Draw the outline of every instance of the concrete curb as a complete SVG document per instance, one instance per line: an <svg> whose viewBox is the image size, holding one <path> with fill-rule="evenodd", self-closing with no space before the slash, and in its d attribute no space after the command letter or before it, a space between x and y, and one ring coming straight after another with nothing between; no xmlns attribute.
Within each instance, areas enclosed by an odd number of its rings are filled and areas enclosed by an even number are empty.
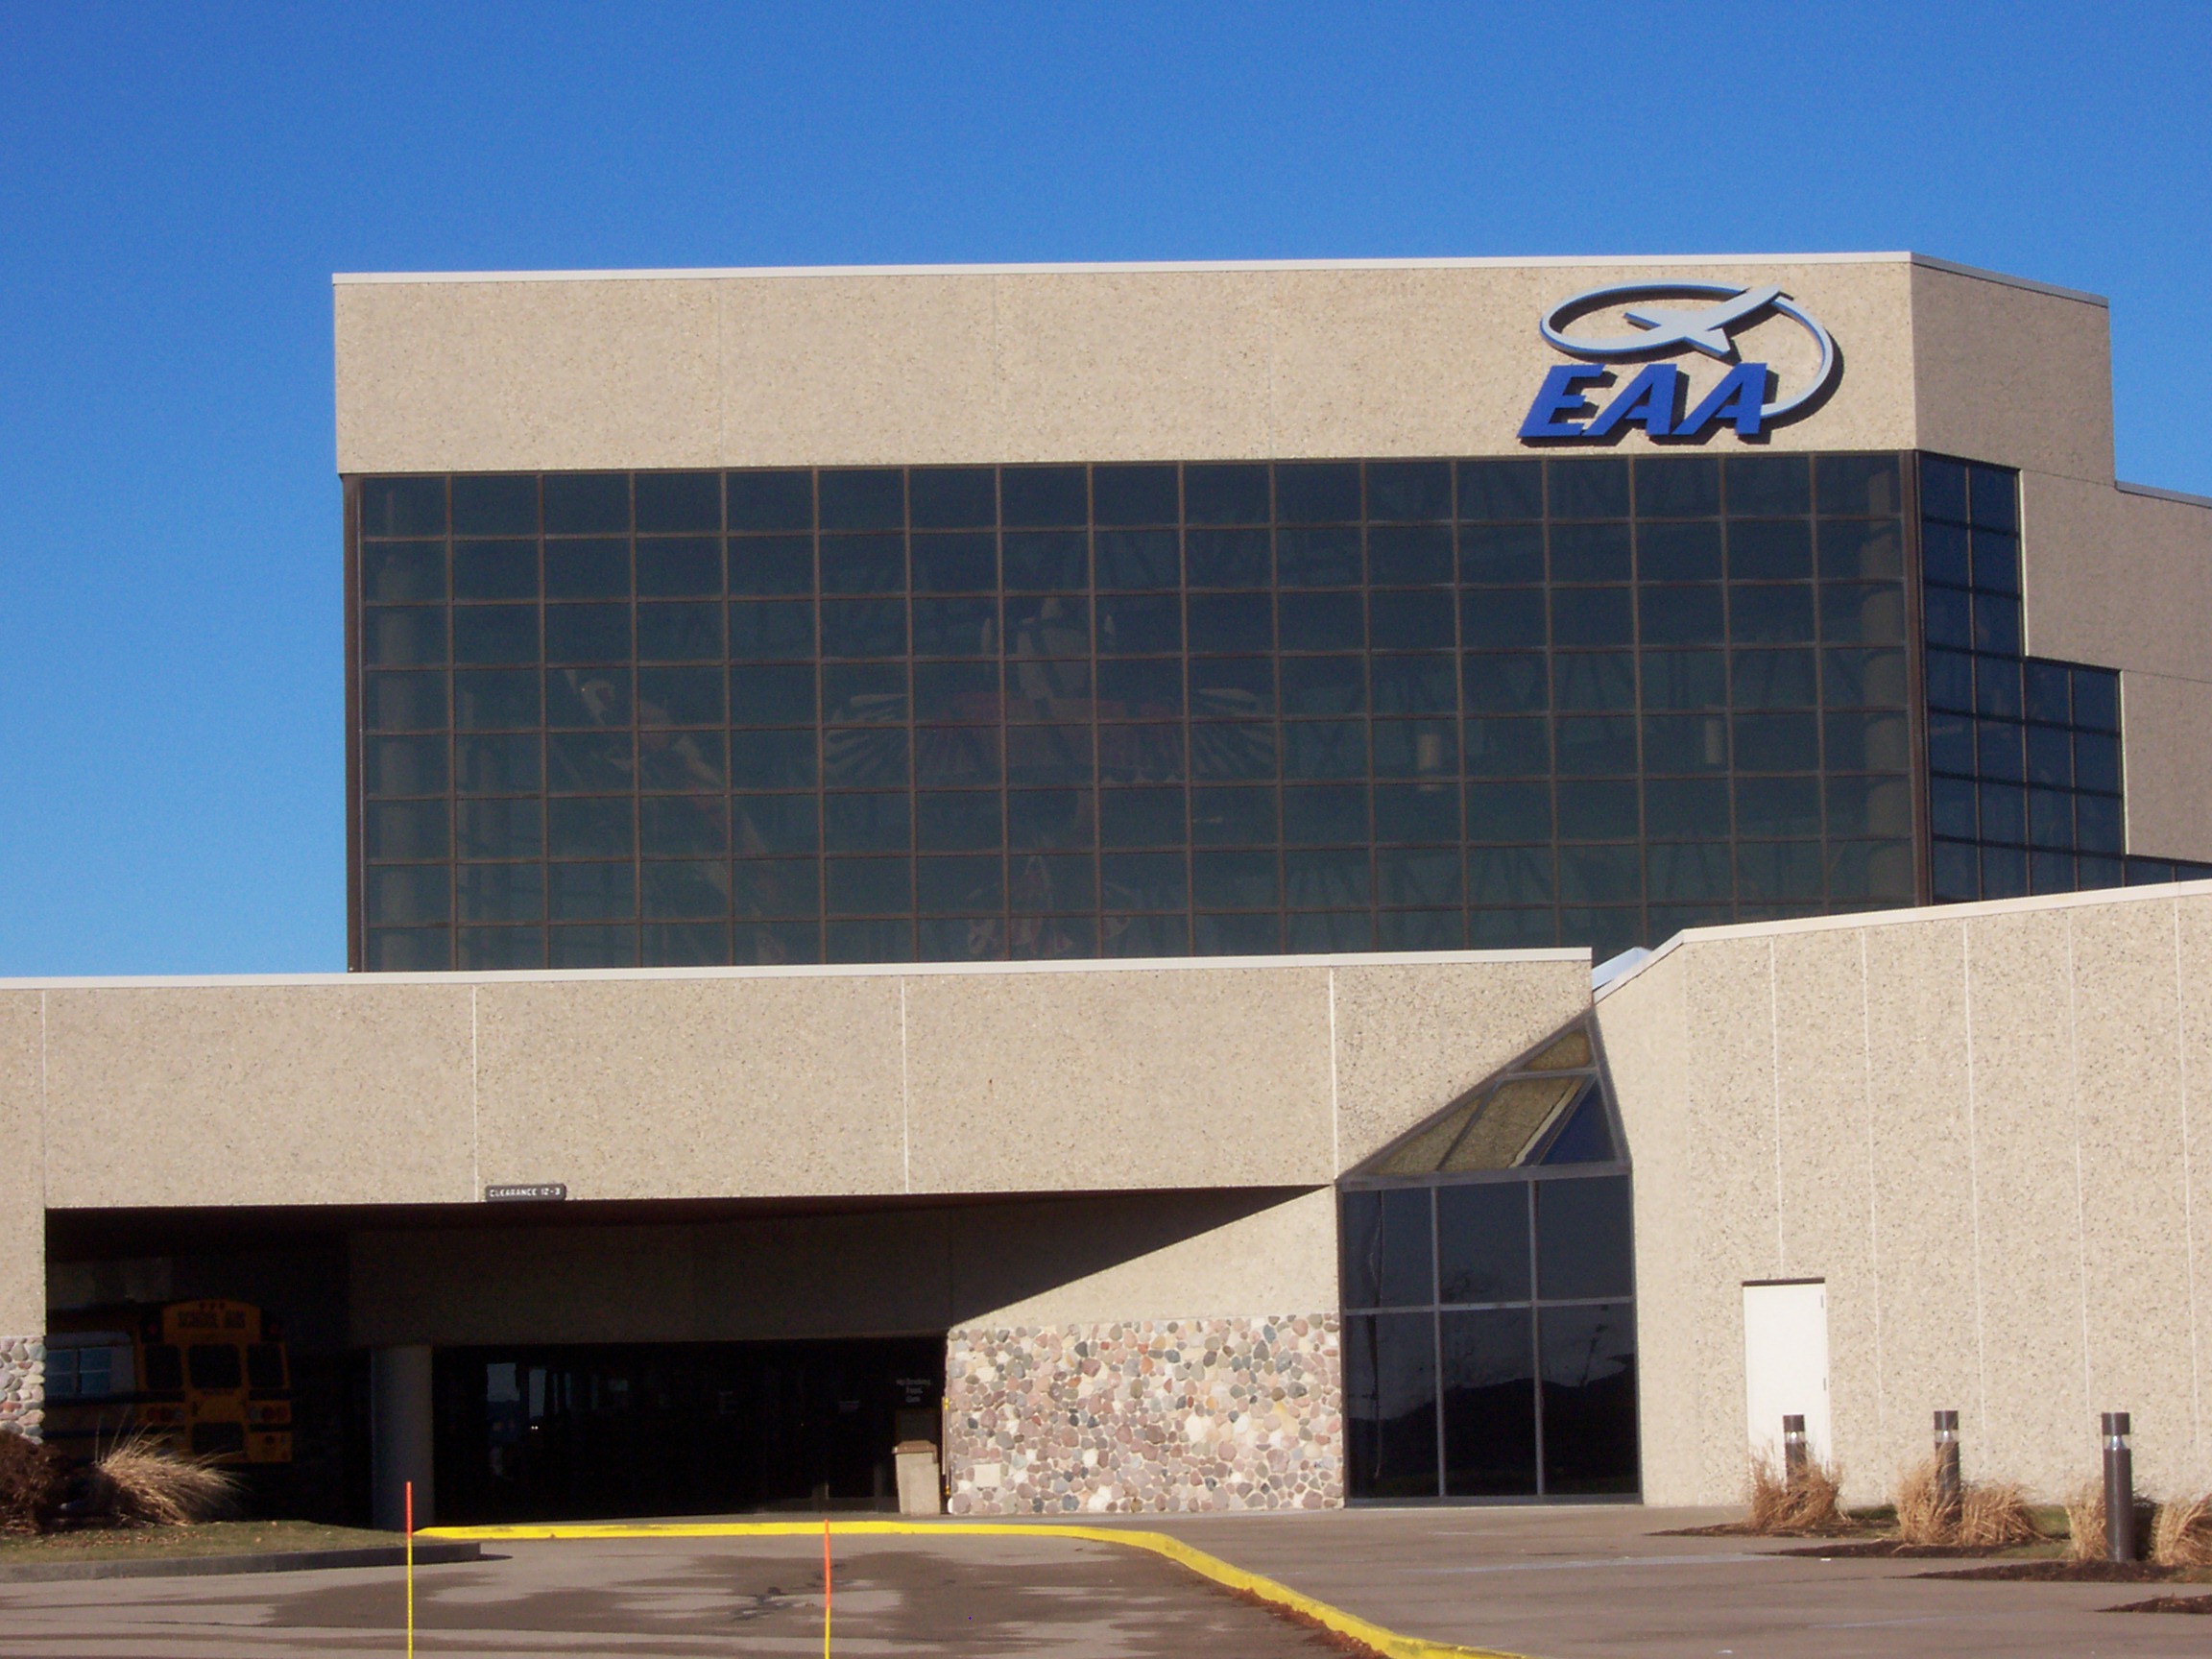
<svg viewBox="0 0 2212 1659"><path fill-rule="evenodd" d="M403 1566L405 1559L404 1546L378 1546L362 1548L144 1558L123 1558L0 1564L0 1585L132 1578L276 1573L332 1569ZM471 1540L417 1544L414 1558L418 1567L483 1560L481 1544Z"/></svg>
<svg viewBox="0 0 2212 1659"><path fill-rule="evenodd" d="M1466 1647L1400 1634L1236 1566L1162 1532L1057 1524L862 1521L824 1524L800 1522L493 1526L431 1528L418 1536L480 1542L770 1536L881 1535L1054 1537L1110 1544L1158 1554L1214 1583L1283 1609L1368 1647L1390 1659L1524 1659L1504 1650Z"/></svg>

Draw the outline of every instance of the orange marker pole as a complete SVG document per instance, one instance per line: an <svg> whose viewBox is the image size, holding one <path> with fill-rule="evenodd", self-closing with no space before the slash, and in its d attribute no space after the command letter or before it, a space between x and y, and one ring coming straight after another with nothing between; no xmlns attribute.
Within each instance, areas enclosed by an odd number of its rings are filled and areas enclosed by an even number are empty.
<svg viewBox="0 0 2212 1659"><path fill-rule="evenodd" d="M406 1652L409 1659L413 1659L415 1648L415 1622L413 1563L413 1483L409 1479L404 1486L403 1511L404 1525L406 1626Z"/></svg>
<svg viewBox="0 0 2212 1659"><path fill-rule="evenodd" d="M831 1582L831 1560L830 1523L826 1515L824 1525L823 1546L825 1606L824 1658L830 1659L830 1649L832 1587Z"/></svg>

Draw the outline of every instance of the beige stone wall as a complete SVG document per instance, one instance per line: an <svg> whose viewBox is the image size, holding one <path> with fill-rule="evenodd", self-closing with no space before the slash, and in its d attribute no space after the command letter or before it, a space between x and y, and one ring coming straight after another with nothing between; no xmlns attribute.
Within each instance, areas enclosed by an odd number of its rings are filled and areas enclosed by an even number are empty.
<svg viewBox="0 0 2212 1659"><path fill-rule="evenodd" d="M2061 477L2109 483L2113 476L2112 415L2108 313L2104 304L2084 297L2021 287L1930 264L1915 264L1911 273L1916 447ZM1848 353L1851 338L1831 325Z"/></svg>
<svg viewBox="0 0 2212 1659"><path fill-rule="evenodd" d="M334 292L341 472L1517 453L1519 424L1554 353L1537 334L1537 318L1555 301L1600 285L1663 278L1780 284L1825 323L1843 348L1844 375L1815 415L1772 433L1774 449L1936 447L2070 476L2110 476L2104 310L2099 303L1881 254L1814 259L1356 262L1352 263L340 278ZM1744 332L1742 345L1790 373L1811 361L1795 327L1771 318Z"/></svg>
<svg viewBox="0 0 2212 1659"><path fill-rule="evenodd" d="M2097 483L2030 471L2022 476L2027 648L2039 655L2121 668L2128 851L2151 856L2212 861L2212 747L2203 737L2212 725L2212 655L2207 655L2207 618L2212 618L2212 504L2126 492Z"/></svg>
<svg viewBox="0 0 2212 1659"><path fill-rule="evenodd" d="M854 1197L1321 1185L1588 1004L1586 951L1431 957L1015 966L999 969L646 971L591 974L402 975L0 988L0 1108L41 1122L45 1151L1 1174L0 1222L36 1238L40 1207L473 1203L487 1185L563 1182L576 1200Z"/></svg>
<svg viewBox="0 0 2212 1659"><path fill-rule="evenodd" d="M1932 1409L1960 1409L1969 1477L2017 1479L2051 1496L2096 1472L2098 1411L2133 1412L2140 1484L2159 1494L2212 1487L2200 1386L2212 1303L2203 1088L2212 1069L2212 887L2201 885L1695 933L1599 999L1599 1020L1636 1165L1646 1495L1649 1503L1727 1502L1740 1488L1746 1451L1741 1287L1748 1280L1816 1277L1827 1281L1835 1445L1852 1501L1871 1501L1927 1446Z"/></svg>
<svg viewBox="0 0 2212 1659"><path fill-rule="evenodd" d="M37 992L0 993L0 1145L8 1150L0 1159L0 1333L43 1334L46 1314L44 1238L45 1183L43 1148L42 999Z"/></svg>

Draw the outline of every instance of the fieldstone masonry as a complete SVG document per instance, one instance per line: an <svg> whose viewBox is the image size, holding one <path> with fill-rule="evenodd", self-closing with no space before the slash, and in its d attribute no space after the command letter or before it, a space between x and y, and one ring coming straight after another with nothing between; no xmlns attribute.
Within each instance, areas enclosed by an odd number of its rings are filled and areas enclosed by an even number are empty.
<svg viewBox="0 0 2212 1659"><path fill-rule="evenodd" d="M45 1346L43 1335L0 1336L0 1430L12 1430L35 1439L42 1438L44 1407Z"/></svg>
<svg viewBox="0 0 2212 1659"><path fill-rule="evenodd" d="M1112 1513L1332 1507L1343 1503L1343 1429L1338 1319L1332 1314L1127 1322L1034 1329L958 1329L948 1334L946 1465L952 1514Z"/></svg>

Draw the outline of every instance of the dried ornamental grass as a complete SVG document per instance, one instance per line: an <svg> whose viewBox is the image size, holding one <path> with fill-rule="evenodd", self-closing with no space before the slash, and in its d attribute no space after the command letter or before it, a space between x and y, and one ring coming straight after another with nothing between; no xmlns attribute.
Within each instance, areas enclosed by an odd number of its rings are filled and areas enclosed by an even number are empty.
<svg viewBox="0 0 2212 1659"><path fill-rule="evenodd" d="M2105 1513L2102 1483L2086 1482L2072 1491L2064 1501L2069 1531L2069 1553L2075 1560L2102 1559L2105 1552Z"/></svg>
<svg viewBox="0 0 2212 1659"><path fill-rule="evenodd" d="M1910 1546L2000 1549L2035 1542L2041 1535L2023 1489L2011 1482L1967 1483L1956 1494L1944 1494L1937 1479L1937 1462L1932 1455L1913 1465L1899 1480L1894 1499L1899 1542Z"/></svg>
<svg viewBox="0 0 2212 1659"><path fill-rule="evenodd" d="M2010 1482L1970 1483L1963 1489L1956 1543L1968 1548L2000 1549L2034 1543L2043 1536L2022 1487Z"/></svg>
<svg viewBox="0 0 2212 1659"><path fill-rule="evenodd" d="M1850 1526L1839 1505L1841 1472L1833 1464L1809 1464L1793 1480L1778 1471L1771 1459L1760 1459L1750 1467L1745 1531L1763 1535L1789 1535L1845 1531Z"/></svg>
<svg viewBox="0 0 2212 1659"><path fill-rule="evenodd" d="M205 1463L170 1453L147 1436L132 1436L96 1459L91 1475L104 1509L120 1525L181 1525L219 1518L233 1511L240 1484L232 1474Z"/></svg>
<svg viewBox="0 0 2212 1659"><path fill-rule="evenodd" d="M1894 1499L1898 1538L1909 1546L1942 1546L1954 1543L1960 1527L1962 1504L1958 1497L1943 1493L1938 1482L1936 1461L1932 1455L1913 1465L1899 1480Z"/></svg>
<svg viewBox="0 0 2212 1659"><path fill-rule="evenodd" d="M2088 1481L2074 1490L2064 1503L2070 1534L2070 1554L2077 1560L2104 1559L2106 1552L2105 1513L2102 1481ZM2135 1538L2139 1555L2146 1543L2154 1543L2156 1513L2149 1500L2138 1495L2135 1504Z"/></svg>
<svg viewBox="0 0 2212 1659"><path fill-rule="evenodd" d="M2152 1533L2152 1559L2161 1565L2179 1568L2200 1568L2212 1566L2212 1495L2199 1495L2191 1499L2171 1501L2158 1507Z"/></svg>

